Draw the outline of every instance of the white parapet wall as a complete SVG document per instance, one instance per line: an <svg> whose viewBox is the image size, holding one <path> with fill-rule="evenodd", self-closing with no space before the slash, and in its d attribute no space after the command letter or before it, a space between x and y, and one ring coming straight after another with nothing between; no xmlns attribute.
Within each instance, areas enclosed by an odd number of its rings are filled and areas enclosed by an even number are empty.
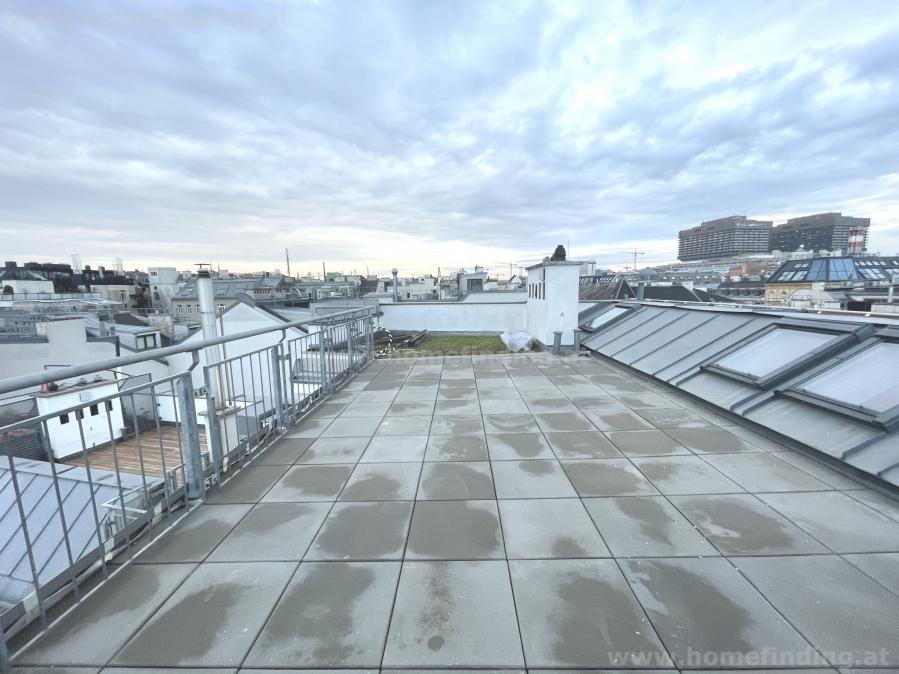
<svg viewBox="0 0 899 674"><path fill-rule="evenodd" d="M382 326L390 330L427 330L431 332L463 332L500 334L506 330L515 331L525 330L527 325L527 301L504 301L495 303L481 302L474 303L464 302L420 302L382 303L379 308L384 313L380 320Z"/></svg>

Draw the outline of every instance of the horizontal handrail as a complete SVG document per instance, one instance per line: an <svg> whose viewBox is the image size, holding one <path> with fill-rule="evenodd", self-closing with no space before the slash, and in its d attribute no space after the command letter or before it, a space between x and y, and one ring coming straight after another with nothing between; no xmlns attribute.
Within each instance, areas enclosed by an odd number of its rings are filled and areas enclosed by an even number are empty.
<svg viewBox="0 0 899 674"><path fill-rule="evenodd" d="M325 322L331 323L340 318L353 316L362 317L374 315L375 310L372 306L324 315L316 318L284 323L279 325L251 330L221 337L206 339L190 344L182 344L143 351L135 354L92 361L87 363L14 377L0 381L0 395L57 381L81 376L101 370L107 370L160 358L191 352L196 352L207 347L215 346L270 333L279 332L307 325L313 325Z"/></svg>

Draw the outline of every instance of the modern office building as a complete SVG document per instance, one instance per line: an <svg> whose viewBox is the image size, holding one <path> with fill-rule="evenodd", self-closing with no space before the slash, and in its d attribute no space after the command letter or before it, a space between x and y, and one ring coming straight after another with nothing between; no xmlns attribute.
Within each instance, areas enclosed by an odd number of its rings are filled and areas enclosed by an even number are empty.
<svg viewBox="0 0 899 674"><path fill-rule="evenodd" d="M703 222L699 226L679 231L679 260L684 261L714 259L746 254L769 253L773 222L749 219L745 216L735 215L727 217Z"/></svg>
<svg viewBox="0 0 899 674"><path fill-rule="evenodd" d="M786 223L773 228L771 235L771 250L794 251L803 248L807 250L820 251L825 250L830 251L841 250L848 253L857 254L864 252L867 247L868 230L870 226L870 218L862 218L846 216L838 212L829 212L789 219Z"/></svg>

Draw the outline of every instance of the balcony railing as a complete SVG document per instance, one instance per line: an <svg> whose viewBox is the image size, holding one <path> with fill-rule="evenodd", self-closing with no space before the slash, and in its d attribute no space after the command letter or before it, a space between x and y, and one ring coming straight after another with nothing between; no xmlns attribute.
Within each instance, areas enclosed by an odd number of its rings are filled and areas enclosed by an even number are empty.
<svg viewBox="0 0 899 674"><path fill-rule="evenodd" d="M156 535L162 522L181 506L201 502L234 471L249 461L374 358L373 339L376 310L370 307L81 365L51 370L0 381L0 397L34 396L38 413L0 419L0 441L0 520L0 669L8 663L8 642L28 627L28 637L43 631L57 615L83 599L86 589L117 574L139 547ZM170 366L167 376L135 375L142 363L165 360Z"/></svg>

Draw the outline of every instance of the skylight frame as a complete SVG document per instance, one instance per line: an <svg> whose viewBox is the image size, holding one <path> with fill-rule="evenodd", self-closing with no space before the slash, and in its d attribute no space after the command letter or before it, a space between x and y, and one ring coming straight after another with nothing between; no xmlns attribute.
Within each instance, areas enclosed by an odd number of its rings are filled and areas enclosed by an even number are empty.
<svg viewBox="0 0 899 674"><path fill-rule="evenodd" d="M836 359L831 360L805 374L800 380L792 384L783 394L788 397L860 420L878 425L888 430L899 430L899 403L891 407L879 410L824 395L803 387L832 369L848 363L853 359L882 344L896 344L899 348L899 329L889 328L879 331Z"/></svg>
<svg viewBox="0 0 899 674"><path fill-rule="evenodd" d="M749 339L741 341L716 355L700 367L700 370L709 372L755 386L763 390L771 389L794 376L800 371L814 366L846 348L857 338L856 334L863 329L856 325L824 325L815 322L787 319L770 324ZM762 375L740 372L718 364L739 351L749 348L760 340L777 331L794 330L829 335L833 338L823 343L818 347Z"/></svg>

